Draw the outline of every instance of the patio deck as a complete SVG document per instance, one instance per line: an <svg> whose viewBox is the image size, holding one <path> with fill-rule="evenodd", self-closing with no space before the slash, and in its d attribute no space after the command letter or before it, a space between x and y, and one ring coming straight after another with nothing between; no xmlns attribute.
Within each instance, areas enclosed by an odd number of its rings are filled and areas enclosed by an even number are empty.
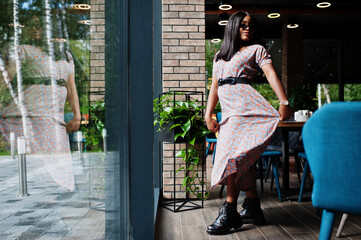
<svg viewBox="0 0 361 240"><path fill-rule="evenodd" d="M318 239L318 236L321 218L316 215L316 210L308 199L300 203L296 201L287 201L279 202L275 188L271 193L270 188L269 181L266 182L264 193L259 193L266 220L266 225L262 226L255 226L251 224L247 224L242 226L241 230L224 236L213 236L206 234L206 226L212 223L218 215L219 205L225 201L226 192L223 193L223 198L218 197L219 188L218 186L211 192L211 196L209 200L205 201L205 208L193 210L178 213L174 213L160 206L158 212L155 236L157 240L209 240L218 239L227 240L254 239L258 240L303 239ZM349 216L340 239L361 239L361 216ZM294 159L290 158L290 187L300 187L294 169ZM335 236L342 214L337 214L333 232L332 239L338 239ZM207 174L210 175L212 164L212 159L210 154L207 158ZM238 210L240 210L244 195L240 195L238 202ZM339 200L342 201L342 195ZM208 181L210 180L208 175ZM257 182L259 186L259 180Z"/></svg>

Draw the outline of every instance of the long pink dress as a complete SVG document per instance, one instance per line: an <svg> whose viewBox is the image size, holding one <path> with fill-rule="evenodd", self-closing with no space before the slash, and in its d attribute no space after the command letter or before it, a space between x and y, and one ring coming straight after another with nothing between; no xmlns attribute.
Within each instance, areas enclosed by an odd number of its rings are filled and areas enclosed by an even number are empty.
<svg viewBox="0 0 361 240"><path fill-rule="evenodd" d="M69 61L61 60L52 63L54 71L54 78L63 81L62 85L56 84L53 89L51 84L42 81L35 83L31 83L27 82L30 76L35 79L50 79L50 71L49 56L39 48L31 45L23 45L19 47L19 54L22 66L24 106L27 116L26 120L27 124L24 124L21 112L19 108L13 100L3 109L1 109L0 126L0 131L5 140L10 141L9 136L11 132L15 132L15 138L26 135L27 154L36 154L38 160L42 161L48 172L55 182L64 187L70 190L74 190L74 176L70 151L69 139L66 130L64 119L64 108L67 95L66 82L69 78L69 74L74 73L74 64L71 54L67 52ZM7 58L8 63L15 61L13 53L10 53ZM26 134L24 132L24 125L27 129ZM17 95L17 89L14 90Z"/></svg>
<svg viewBox="0 0 361 240"><path fill-rule="evenodd" d="M265 150L277 126L280 116L276 109L273 108L268 101L261 96L251 85L245 84L240 84L232 85L226 84L218 87L218 95L222 111L222 119L217 141L217 148L211 182L212 188L218 184L226 184L225 178L231 174L236 173L236 186L243 191L247 191L255 187L256 181L256 173L254 167L254 163L262 154ZM251 45L234 55L230 61L219 60L213 64L213 72L217 79L231 77L244 77L252 79L259 67L272 62L271 58L264 47L260 45Z"/></svg>

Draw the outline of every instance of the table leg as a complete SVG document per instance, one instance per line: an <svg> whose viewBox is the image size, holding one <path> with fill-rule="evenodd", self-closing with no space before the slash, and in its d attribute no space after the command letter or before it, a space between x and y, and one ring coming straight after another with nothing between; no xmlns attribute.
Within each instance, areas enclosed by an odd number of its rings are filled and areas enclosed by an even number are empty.
<svg viewBox="0 0 361 240"><path fill-rule="evenodd" d="M284 191L290 190L289 189L289 141L288 132L286 129L282 128L281 133L282 131L282 151L283 155L282 160L282 187Z"/></svg>

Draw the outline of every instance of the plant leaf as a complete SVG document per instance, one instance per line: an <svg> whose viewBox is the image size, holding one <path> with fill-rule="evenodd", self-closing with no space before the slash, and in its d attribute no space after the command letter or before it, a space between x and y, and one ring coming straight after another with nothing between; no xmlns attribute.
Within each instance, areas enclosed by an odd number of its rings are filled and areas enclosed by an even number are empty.
<svg viewBox="0 0 361 240"><path fill-rule="evenodd" d="M184 187L188 186L187 185L188 176L186 176L183 180L182 186Z"/></svg>
<svg viewBox="0 0 361 240"><path fill-rule="evenodd" d="M188 142L192 145L194 145L195 144L196 138L195 136L193 139Z"/></svg>
<svg viewBox="0 0 361 240"><path fill-rule="evenodd" d="M183 149L181 150L176 153L176 157L180 157L185 158L186 154L186 151Z"/></svg>
<svg viewBox="0 0 361 240"><path fill-rule="evenodd" d="M184 167L180 167L182 168L177 169L175 173L175 174L184 169Z"/></svg>
<svg viewBox="0 0 361 240"><path fill-rule="evenodd" d="M191 127L191 121L189 118L188 120L182 127L182 128L184 132L188 132Z"/></svg>
<svg viewBox="0 0 361 240"><path fill-rule="evenodd" d="M170 130L178 126L181 126L181 124L177 123L179 124L175 124L173 125L168 129Z"/></svg>
<svg viewBox="0 0 361 240"><path fill-rule="evenodd" d="M179 136L183 135L184 134L181 132L179 133L177 133L174 137L175 142ZM183 137L185 136L181 136Z"/></svg>

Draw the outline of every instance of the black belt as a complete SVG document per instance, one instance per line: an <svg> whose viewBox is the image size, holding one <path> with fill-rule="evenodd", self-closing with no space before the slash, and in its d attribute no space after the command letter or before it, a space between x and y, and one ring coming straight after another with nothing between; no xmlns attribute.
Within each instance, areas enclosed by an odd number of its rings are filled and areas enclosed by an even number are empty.
<svg viewBox="0 0 361 240"><path fill-rule="evenodd" d="M22 82L23 82L24 85L32 85L36 84L51 85L52 83L52 79L50 78L42 77L38 77L30 78L24 77ZM54 83L59 86L64 87L68 86L67 85L67 81L61 78L59 79L54 79ZM12 87L15 88L17 87L17 81L12 81Z"/></svg>
<svg viewBox="0 0 361 240"><path fill-rule="evenodd" d="M38 84L51 85L52 83L52 79L50 78L44 78L38 77L40 78L24 78L23 82L26 84ZM66 87L67 83L64 79L60 78L61 79L54 79L54 82L56 85Z"/></svg>
<svg viewBox="0 0 361 240"><path fill-rule="evenodd" d="M228 84L233 85L237 83L246 84L247 84L251 85L251 81L249 79L242 77L229 77L225 79L221 78L218 81L218 85L221 86L225 84Z"/></svg>

